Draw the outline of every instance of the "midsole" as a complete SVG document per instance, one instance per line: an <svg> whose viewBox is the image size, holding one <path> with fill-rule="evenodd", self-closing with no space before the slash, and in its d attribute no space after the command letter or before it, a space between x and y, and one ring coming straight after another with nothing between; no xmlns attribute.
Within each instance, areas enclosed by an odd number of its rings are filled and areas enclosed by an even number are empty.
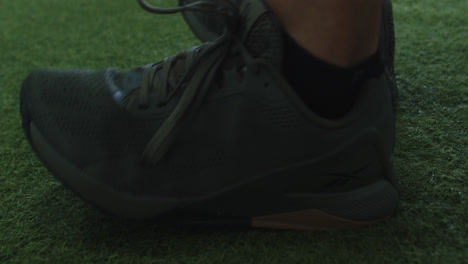
<svg viewBox="0 0 468 264"><path fill-rule="evenodd" d="M247 201L242 201L237 197L229 197L229 193L236 193L236 189L241 189L242 185L238 185L218 193L194 197L185 198L134 196L117 191L99 183L81 171L57 152L47 141L36 126L31 121L30 126L30 134L31 144L41 159L60 181L85 200L98 207L114 215L134 219L146 219L153 218L176 209L188 208L192 210L200 205L210 204L214 201L217 205L211 208L221 207L228 208L232 206L240 207ZM343 218L342 211L346 209L352 211L351 215L355 215L361 212L365 214L361 220L359 216L351 219L365 222L378 219L390 215L397 206L398 195L389 182L382 180L364 187L346 192L331 194L280 194L274 197L274 200L280 200L286 204L295 204L293 211L317 209L329 214ZM383 191L390 197L386 203L392 203L385 206L385 210L376 214L366 211L375 209L379 210L379 200ZM320 206L323 201L327 201L326 206ZM229 211L225 215L236 216ZM268 201L269 197L262 197L270 203L275 201ZM282 211L287 212L291 213L291 209ZM254 213L249 216L259 215ZM224 200L226 193L228 198Z"/></svg>

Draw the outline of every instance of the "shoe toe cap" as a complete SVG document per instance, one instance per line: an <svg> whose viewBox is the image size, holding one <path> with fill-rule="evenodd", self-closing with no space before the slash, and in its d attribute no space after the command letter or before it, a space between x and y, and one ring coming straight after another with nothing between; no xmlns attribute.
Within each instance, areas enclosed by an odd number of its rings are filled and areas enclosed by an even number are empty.
<svg viewBox="0 0 468 264"><path fill-rule="evenodd" d="M80 146L89 139L87 135L89 131L99 131L99 123L108 112L101 110L111 103L106 87L107 78L105 72L93 72L82 70L68 70L40 69L32 72L23 82L20 94L20 111L22 115L23 127L27 136L30 140L30 126L32 122L36 127L56 150L66 155L72 160L75 153L81 153Z"/></svg>

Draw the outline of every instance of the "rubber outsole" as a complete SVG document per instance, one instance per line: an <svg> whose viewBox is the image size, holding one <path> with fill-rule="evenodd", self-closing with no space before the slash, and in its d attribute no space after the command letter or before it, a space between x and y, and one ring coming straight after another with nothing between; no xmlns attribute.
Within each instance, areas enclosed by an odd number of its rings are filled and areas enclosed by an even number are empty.
<svg viewBox="0 0 468 264"><path fill-rule="evenodd" d="M31 120L30 107L25 87L21 89L21 100L20 109L23 119L23 129L34 150L42 161L59 181L84 200L105 212L112 215L129 219L158 220L160 217L161 223L173 225L231 226L277 229L302 230L328 230L361 228L383 221L397 209L398 192L387 182L379 182L374 186L353 191L366 196L363 200L370 203L363 203L358 205L358 210L366 209L375 207L374 197L383 192L388 194L385 202L390 203L385 211L385 216L369 221L358 221L337 216L332 213L313 208L275 214L240 218L206 217L202 219L192 218L187 215L171 215L164 217L168 213L185 205L217 198L206 196L197 198L185 199L166 197L135 197L120 193L95 181L82 172L62 156L52 147ZM355 193L351 192L347 194L339 194L334 198L347 199L344 197L353 197ZM295 199L314 199L314 193L307 197L291 197Z"/></svg>

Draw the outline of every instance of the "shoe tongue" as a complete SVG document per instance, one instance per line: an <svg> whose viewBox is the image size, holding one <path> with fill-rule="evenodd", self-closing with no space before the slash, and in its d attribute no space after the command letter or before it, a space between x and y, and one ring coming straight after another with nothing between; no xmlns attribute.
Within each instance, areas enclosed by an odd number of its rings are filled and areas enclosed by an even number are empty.
<svg viewBox="0 0 468 264"><path fill-rule="evenodd" d="M240 4L240 9L241 21L239 31L243 42L253 57L262 59L271 64L279 69L281 68L283 57L283 38L282 30L275 18L264 2L259 0L252 1L244 0Z"/></svg>

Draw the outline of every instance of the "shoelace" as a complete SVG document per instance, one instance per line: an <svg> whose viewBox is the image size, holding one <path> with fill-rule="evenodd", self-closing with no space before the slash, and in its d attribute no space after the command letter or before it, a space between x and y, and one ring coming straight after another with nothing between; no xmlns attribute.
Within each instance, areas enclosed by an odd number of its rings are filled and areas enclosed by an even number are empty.
<svg viewBox="0 0 468 264"><path fill-rule="evenodd" d="M189 109L194 109L198 107L205 96L218 70L234 45L240 52L242 58L247 62L253 60L242 43L231 32L227 31L216 41L199 46L167 58L159 63L146 65L144 68L142 84L139 96L139 103L141 107L149 107L150 93L156 90L160 98L159 104L165 104L173 97L183 84L187 84L183 93L180 98L178 103L170 115L152 138L144 150L142 160L155 165L165 154L173 141L175 135L180 126L180 122ZM144 0L137 0L144 9L153 13L164 14L169 14L186 11L216 12L227 16L227 19L233 20L238 18L233 14L238 11L237 7L231 7L234 3L229 0L225 0L226 6L220 6L220 3L225 1L197 1L187 5L174 8L160 8L148 5ZM174 66L180 59L185 59L185 67L183 76L176 76L176 78L170 78L174 71ZM173 89L169 89L171 85Z"/></svg>

